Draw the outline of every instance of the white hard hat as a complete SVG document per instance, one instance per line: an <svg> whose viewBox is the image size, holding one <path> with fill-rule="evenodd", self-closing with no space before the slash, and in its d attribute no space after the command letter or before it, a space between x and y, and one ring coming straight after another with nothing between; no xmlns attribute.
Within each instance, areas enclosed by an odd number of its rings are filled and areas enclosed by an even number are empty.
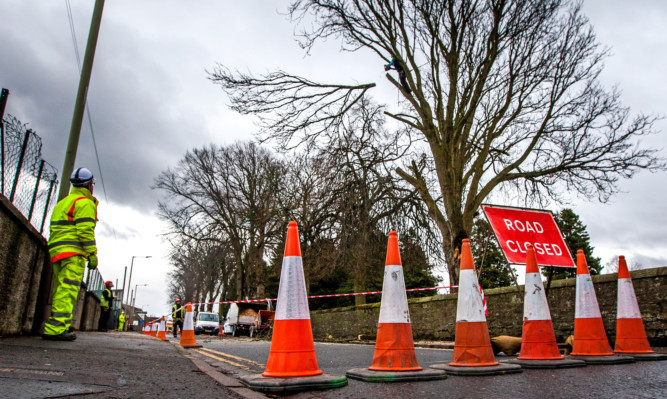
<svg viewBox="0 0 667 399"><path fill-rule="evenodd" d="M91 183L95 183L94 177L91 171L84 167L80 167L75 170L72 174L70 178L70 182L75 186L85 186Z"/></svg>

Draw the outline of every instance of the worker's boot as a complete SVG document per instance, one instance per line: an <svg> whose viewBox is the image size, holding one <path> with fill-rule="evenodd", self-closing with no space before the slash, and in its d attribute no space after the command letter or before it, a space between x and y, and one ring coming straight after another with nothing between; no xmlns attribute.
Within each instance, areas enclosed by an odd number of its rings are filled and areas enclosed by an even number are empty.
<svg viewBox="0 0 667 399"><path fill-rule="evenodd" d="M62 333L57 335L49 335L45 334L41 337L46 340L65 341L74 341L77 337L75 333L73 332L66 331Z"/></svg>

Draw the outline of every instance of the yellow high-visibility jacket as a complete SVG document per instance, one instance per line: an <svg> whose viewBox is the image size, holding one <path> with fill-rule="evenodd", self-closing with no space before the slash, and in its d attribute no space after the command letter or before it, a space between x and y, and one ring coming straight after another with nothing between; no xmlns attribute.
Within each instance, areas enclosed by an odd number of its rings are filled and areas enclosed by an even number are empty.
<svg viewBox="0 0 667 399"><path fill-rule="evenodd" d="M86 257L97 254L94 230L97 222L97 209L98 201L87 188L79 187L73 187L69 195L56 204L52 214L50 226L50 235L48 247L52 263L73 256L81 255Z"/></svg>

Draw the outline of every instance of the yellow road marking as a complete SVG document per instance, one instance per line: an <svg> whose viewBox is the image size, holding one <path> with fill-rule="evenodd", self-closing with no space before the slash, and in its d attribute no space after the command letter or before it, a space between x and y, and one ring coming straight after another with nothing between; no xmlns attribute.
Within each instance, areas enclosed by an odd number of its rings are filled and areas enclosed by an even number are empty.
<svg viewBox="0 0 667 399"><path fill-rule="evenodd" d="M228 360L222 358L205 352L198 349L194 349L194 351L203 355L214 359L222 362L227 363L236 367L243 369L250 372L250 368L238 363L232 362Z"/></svg>
<svg viewBox="0 0 667 399"><path fill-rule="evenodd" d="M265 365L251 360L240 357L239 357L222 352L207 348L202 348L202 350L208 351L214 353L227 357L237 360L242 361L256 365L260 367L265 367Z"/></svg>

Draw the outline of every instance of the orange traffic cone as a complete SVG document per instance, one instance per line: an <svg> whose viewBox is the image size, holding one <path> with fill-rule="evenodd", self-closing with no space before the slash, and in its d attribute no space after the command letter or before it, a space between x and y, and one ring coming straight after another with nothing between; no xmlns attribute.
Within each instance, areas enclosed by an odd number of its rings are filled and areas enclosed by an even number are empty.
<svg viewBox="0 0 667 399"><path fill-rule="evenodd" d="M219 328L219 332L218 336L227 336L224 333L224 326L220 326Z"/></svg>
<svg viewBox="0 0 667 399"><path fill-rule="evenodd" d="M159 326L159 322L156 321L152 323L152 327L151 331L150 336L155 337L157 337L158 330Z"/></svg>
<svg viewBox="0 0 667 399"><path fill-rule="evenodd" d="M375 351L372 366L367 369L351 369L346 373L348 377L371 382L389 382L410 381L441 378L446 377L444 372L431 369L425 371L418 365L414 345L402 265L400 256L397 232L391 231L389 235L382 294Z"/></svg>
<svg viewBox="0 0 667 399"><path fill-rule="evenodd" d="M186 348L195 348L202 347L202 345L198 345L195 338L193 323L193 318L192 307L191 303L187 303L186 310L183 327L181 333L180 346Z"/></svg>
<svg viewBox="0 0 667 399"><path fill-rule="evenodd" d="M526 368L560 368L585 366L587 364L580 360L564 359L558 347L541 276L534 249L531 244L526 244L526 269L524 299L524 306L523 329L520 353L517 359L510 361Z"/></svg>
<svg viewBox="0 0 667 399"><path fill-rule="evenodd" d="M310 376L322 374L322 370L319 369L315 352L305 284L297 226L296 222L289 223L279 288L270 352L265 371L262 375L266 377L297 377Z"/></svg>
<svg viewBox="0 0 667 399"><path fill-rule="evenodd" d="M641 315L630 275L624 256L619 256L618 275L617 312L616 337L614 352L619 353L626 354L638 360L660 360L667 359L667 355L661 354L656 354L651 348L647 338Z"/></svg>
<svg viewBox="0 0 667 399"><path fill-rule="evenodd" d="M166 317L162 316L159 325L157 335L158 340L167 341L166 334L166 323L165 318Z"/></svg>
<svg viewBox="0 0 667 399"><path fill-rule="evenodd" d="M455 343L452 362L447 365L434 365L430 367L446 370L447 374L462 375L490 375L514 373L521 372L521 367L516 364L499 364L495 359L492 348L476 272L469 240L463 239L461 250L461 257L455 338Z"/></svg>
<svg viewBox="0 0 667 399"><path fill-rule="evenodd" d="M389 237L385 266L385 270L374 358L370 370L395 371L408 371L423 370L419 367L416 357L410 320L402 266L398 243L397 232L391 231Z"/></svg>
<svg viewBox="0 0 667 399"><path fill-rule="evenodd" d="M150 330L149 329L150 327L149 323L145 323L143 329L142 328L142 333L146 335L149 335Z"/></svg>
<svg viewBox="0 0 667 399"><path fill-rule="evenodd" d="M242 376L241 381L250 388L262 392L280 392L308 389L321 389L341 387L347 384L347 378L343 376L331 376L325 374L319 369L315 351L301 256L297 223L293 221L289 223L278 294L270 351L264 373L260 374Z"/></svg>
<svg viewBox="0 0 667 399"><path fill-rule="evenodd" d="M592 280L589 272L585 255L583 250L577 250L577 257L576 296L573 350L569 356L578 357L590 364L614 364L619 363L616 359L628 360L629 363L633 361L631 357L615 356L609 344L601 315ZM605 361L606 356L610 358Z"/></svg>

